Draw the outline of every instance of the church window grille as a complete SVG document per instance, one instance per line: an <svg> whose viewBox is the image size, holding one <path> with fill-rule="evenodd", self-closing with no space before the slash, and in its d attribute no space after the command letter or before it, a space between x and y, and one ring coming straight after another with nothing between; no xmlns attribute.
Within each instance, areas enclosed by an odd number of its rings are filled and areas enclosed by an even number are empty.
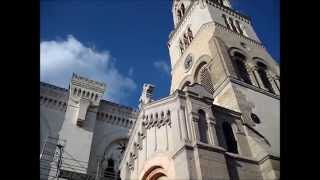
<svg viewBox="0 0 320 180"><path fill-rule="evenodd" d="M203 66L201 70L200 71L199 76L200 74L200 84L211 94L215 93L214 92L213 84L210 76L210 73L207 67Z"/></svg>
<svg viewBox="0 0 320 180"><path fill-rule="evenodd" d="M255 114L253 113L251 114L251 118L256 124L260 124L261 122L260 118Z"/></svg>
<svg viewBox="0 0 320 180"><path fill-rule="evenodd" d="M235 138L234 135L231 125L227 122L224 122L222 125L225 141L226 141L227 151L234 153L238 153L237 143Z"/></svg>
<svg viewBox="0 0 320 180"><path fill-rule="evenodd" d="M251 82L249 74L246 67L245 60L246 60L245 56L240 53L236 52L234 55L234 61L237 71L238 76L245 82L251 85L252 85L252 82Z"/></svg>
<svg viewBox="0 0 320 180"><path fill-rule="evenodd" d="M204 143L208 143L208 139L207 134L208 128L206 120L206 115L204 111L203 110L199 110L198 113L199 117L198 128L200 137L200 141Z"/></svg>

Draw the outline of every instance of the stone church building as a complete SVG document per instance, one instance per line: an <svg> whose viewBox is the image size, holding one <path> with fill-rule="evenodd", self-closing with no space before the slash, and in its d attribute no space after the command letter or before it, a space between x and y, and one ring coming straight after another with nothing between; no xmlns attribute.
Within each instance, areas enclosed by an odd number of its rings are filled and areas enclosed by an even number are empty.
<svg viewBox="0 0 320 180"><path fill-rule="evenodd" d="M175 29L169 35L168 46L171 63L171 84L170 93L167 97L157 100L153 99L154 84L144 84L137 110L101 99L103 95L108 89L104 83L94 81L73 73L68 90L46 83L41 83L40 105L41 109L40 165L41 179L84 179L105 180L110 179L137 180L191 179L204 180L223 179L240 180L259 179L263 180L280 179L280 73L279 66L267 51L255 33L249 17L233 9L228 0L172 0L172 11Z"/></svg>

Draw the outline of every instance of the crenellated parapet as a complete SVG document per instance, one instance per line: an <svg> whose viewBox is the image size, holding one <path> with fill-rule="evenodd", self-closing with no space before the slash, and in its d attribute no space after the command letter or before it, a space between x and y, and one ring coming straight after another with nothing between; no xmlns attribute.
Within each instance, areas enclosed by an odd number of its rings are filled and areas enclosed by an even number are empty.
<svg viewBox="0 0 320 180"><path fill-rule="evenodd" d="M76 112L77 117L74 117L75 121L78 126L82 126L84 121L85 121L87 112L90 106L91 107L96 108L100 105L100 101L105 91L106 85L103 83L95 81L89 79L76 74L73 74L69 87L69 98L68 105L70 106L77 107L79 108L77 114Z"/></svg>

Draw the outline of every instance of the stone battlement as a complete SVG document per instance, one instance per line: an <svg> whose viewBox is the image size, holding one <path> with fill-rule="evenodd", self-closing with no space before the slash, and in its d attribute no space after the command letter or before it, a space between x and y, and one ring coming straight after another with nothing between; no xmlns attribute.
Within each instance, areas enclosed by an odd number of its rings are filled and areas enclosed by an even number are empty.
<svg viewBox="0 0 320 180"><path fill-rule="evenodd" d="M105 87L106 89L106 85L107 84L103 83L89 79L87 78L74 73L73 74L71 81L71 84L74 85L82 87L96 91L102 93L104 93Z"/></svg>

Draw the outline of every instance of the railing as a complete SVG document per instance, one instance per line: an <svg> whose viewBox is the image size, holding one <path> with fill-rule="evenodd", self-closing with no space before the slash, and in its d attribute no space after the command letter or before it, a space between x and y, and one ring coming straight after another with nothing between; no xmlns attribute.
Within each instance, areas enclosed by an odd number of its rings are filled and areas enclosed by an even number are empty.
<svg viewBox="0 0 320 180"><path fill-rule="evenodd" d="M71 180L77 180L81 179L86 180L120 180L120 175L113 172L104 172L103 177L98 177L96 172L88 172L88 162L80 161L72 157L72 154L68 153L69 152L64 151L64 147L67 141L56 138L48 137L43 147L42 151L40 155L40 180L58 180L61 178Z"/></svg>

